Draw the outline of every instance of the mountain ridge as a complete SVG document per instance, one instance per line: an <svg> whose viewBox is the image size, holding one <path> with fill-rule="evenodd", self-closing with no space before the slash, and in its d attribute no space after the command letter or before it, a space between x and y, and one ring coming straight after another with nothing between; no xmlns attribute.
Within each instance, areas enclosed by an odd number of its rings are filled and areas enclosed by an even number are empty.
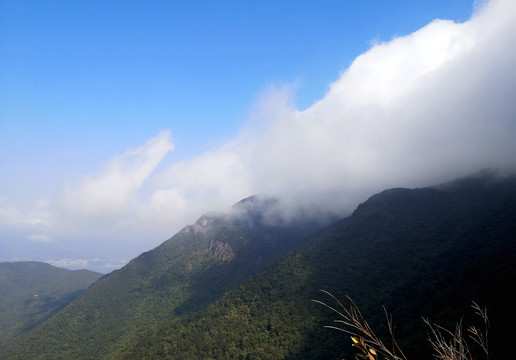
<svg viewBox="0 0 516 360"><path fill-rule="evenodd" d="M275 258L283 255L304 239L306 230L316 226L309 222L299 223L293 222L291 226L279 226L266 222L262 216L257 216L270 209L274 202L263 202L256 197L242 204L235 214L210 213L202 216L192 225L187 225L171 238L155 248L138 256L122 268L105 276L87 291L35 331L27 335L25 345L10 353L20 352L27 354L48 354L50 348L54 349L50 356L54 358L98 358L99 353L107 356L118 352L137 338L154 332L168 321L202 309ZM82 334L80 342L75 338L75 333Z"/></svg>
<svg viewBox="0 0 516 360"><path fill-rule="evenodd" d="M474 300L488 307L491 316L493 359L510 357L514 350L515 337L505 330L516 320L514 310L516 273L513 265L516 258L516 179L500 180L489 186L470 182L443 191L437 188L407 189L390 189L372 196L355 210L351 216L336 223L302 249L297 249L274 262L203 311L184 320L174 322L152 337L144 338L121 354L121 359L155 358L172 359L176 358L285 359L321 359L351 357L349 338L322 328L332 323L334 314L310 302L312 298L322 298L317 289L322 288L330 291L343 300L347 294L359 304L367 319L380 335L389 336L383 331L385 319L381 311L382 303L392 313L400 342L410 358L432 359L431 350L426 340L426 330L421 315L450 328L463 316L469 320L469 304Z"/></svg>
<svg viewBox="0 0 516 360"><path fill-rule="evenodd" d="M258 196L239 203L237 215L220 214L202 215L195 224L186 226L169 240L132 260L127 266L108 275L60 312L1 354L8 359L48 358L135 359L151 358L246 359L325 359L350 354L346 338L328 332L323 326L331 324L333 315L310 301L321 296L317 289L324 288L343 300L347 294L355 299L373 326L380 326L385 322L379 306L384 305L392 312L396 324L403 324L398 333L400 341L412 358L431 359L421 316L428 316L447 327L468 312L468 305L472 299L491 308L494 360L514 351L515 336L503 331L505 325L514 323L516 273L513 265L516 259L516 177L484 179L473 177L433 187L414 189L392 188L374 195L358 206L350 216L325 227L310 224L310 219L299 219L285 228L282 218L276 223L263 214L274 214L274 200L261 210Z"/></svg>

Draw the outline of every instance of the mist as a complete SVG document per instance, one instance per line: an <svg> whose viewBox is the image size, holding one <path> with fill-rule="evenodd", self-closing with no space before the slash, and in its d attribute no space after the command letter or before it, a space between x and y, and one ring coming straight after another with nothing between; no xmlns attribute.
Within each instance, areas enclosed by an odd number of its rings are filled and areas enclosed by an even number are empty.
<svg viewBox="0 0 516 360"><path fill-rule="evenodd" d="M226 207L246 196L256 193L264 193L281 198L286 209L312 209L346 215L369 196L388 187L417 187L433 185L477 172L486 168L502 171L514 171L516 144L513 138L516 133L515 111L516 79L513 69L516 64L515 43L516 6L511 1L493 1L480 7L470 20L464 23L436 20L414 33L377 44L356 59L329 88L327 95L303 111L295 107L295 94L289 86L269 89L258 102L246 125L237 137L224 146L184 163L173 165L159 176L160 193L155 193L154 201L171 196L163 205L182 204L202 208L202 204L213 204L212 208Z"/></svg>
<svg viewBox="0 0 516 360"><path fill-rule="evenodd" d="M465 24L438 19L411 34L376 44L353 61L328 88L326 95L304 110L296 106L294 87L287 84L267 90L252 109L246 123L237 136L218 147L192 158L164 166L159 166L174 148L173 129L162 131L139 147L113 157L96 173L85 176L77 183L64 183L56 197L18 209L0 200L0 229L39 243L74 242L102 248L103 243L131 245L136 249L155 246L208 211L224 211L243 198L259 193L279 198L285 217L294 216L297 209L346 216L359 204L375 193L389 187L418 187L438 184L488 168L503 171L514 171L516 164L516 120L516 2L509 0L493 0L481 6Z"/></svg>

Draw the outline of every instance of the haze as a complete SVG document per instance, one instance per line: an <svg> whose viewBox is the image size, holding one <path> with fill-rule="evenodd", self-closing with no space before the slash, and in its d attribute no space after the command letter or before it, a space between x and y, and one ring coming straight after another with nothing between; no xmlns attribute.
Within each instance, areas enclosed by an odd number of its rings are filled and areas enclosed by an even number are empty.
<svg viewBox="0 0 516 360"><path fill-rule="evenodd" d="M23 161L7 138L20 115L29 116L10 107L2 113L2 186L0 190L0 248L3 260L43 257L85 259L104 258L117 260L128 259L159 244L207 211L226 211L233 203L253 194L262 193L281 198L286 215L293 209L327 211L344 217L370 195L389 187L415 187L432 185L489 168L504 172L513 171L516 164L516 122L513 117L516 111L516 2L509 0L493 0L469 5L471 17L462 22L436 19L405 35L392 34L384 40L373 39L369 48L350 62L342 61L340 73L335 72L326 92L316 99L300 101L296 96L304 90L302 77L256 88L254 106L239 100L240 120L213 106L213 121L197 125L201 132L217 129L218 119L224 114L233 119L220 125L224 130L187 151L180 150L181 141L174 128L161 121L139 133L134 129L128 144L121 146L122 137L112 139L123 150L106 155L95 150L95 141L82 149L92 152L95 165L68 168L61 164L56 177L46 177L44 166L27 169L28 164L16 163L23 171L17 171L8 157ZM190 99L192 112L196 113L195 98L210 97L217 89L201 90ZM2 77L12 85L14 80L2 71ZM36 192L39 175L44 183ZM239 89L234 88L235 99L240 98ZM270 59L282 56L277 54L267 54ZM145 70L133 76L145 76ZM143 124L153 119L139 119ZM99 142L106 141L100 133ZM70 122L75 115L71 109Z"/></svg>

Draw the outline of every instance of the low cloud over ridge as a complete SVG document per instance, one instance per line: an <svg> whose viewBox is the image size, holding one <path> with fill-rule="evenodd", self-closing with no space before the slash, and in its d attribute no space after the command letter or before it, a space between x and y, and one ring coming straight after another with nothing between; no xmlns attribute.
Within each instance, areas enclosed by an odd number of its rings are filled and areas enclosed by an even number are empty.
<svg viewBox="0 0 516 360"><path fill-rule="evenodd" d="M516 148L516 101L516 2L509 0L493 0L480 8L466 23L437 20L411 34L378 44L357 58L329 88L328 94L306 110L296 109L290 88L272 89L263 96L238 136L220 147L157 172L156 167L173 147L169 132L163 132L141 147L114 158L99 174L87 176L77 184L64 190L60 199L51 207L52 219L66 219L70 225L64 230L57 220L47 228L50 237L67 237L75 231L88 229L88 236L94 238L106 233L113 239L133 238L158 243L207 210L223 210L242 198L258 193L282 196L285 203L346 213L374 192L393 186L423 186L453 179L488 167L514 171ZM2 214L0 202L0 222L7 223ZM26 229L32 235L35 229Z"/></svg>

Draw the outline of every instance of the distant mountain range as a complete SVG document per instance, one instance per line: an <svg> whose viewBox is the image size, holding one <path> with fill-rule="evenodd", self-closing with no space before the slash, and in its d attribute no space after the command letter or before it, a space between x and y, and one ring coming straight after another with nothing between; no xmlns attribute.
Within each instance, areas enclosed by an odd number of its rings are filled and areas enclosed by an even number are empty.
<svg viewBox="0 0 516 360"><path fill-rule="evenodd" d="M79 257L74 254L67 254L60 251L52 255L49 249L44 249L39 252L35 249L22 256L14 255L8 250L4 253L0 243L0 253L2 256L0 259L0 263L7 262L27 262L32 261L46 263L58 267L60 267L72 270L79 270L86 269L105 274L120 268L129 262L123 259L89 258ZM29 242L21 244L17 244L17 247L30 247L34 245L33 242ZM36 249L41 244L37 244Z"/></svg>
<svg viewBox="0 0 516 360"><path fill-rule="evenodd" d="M0 264L0 348L8 343L21 334L30 330L48 318L82 293L89 286L101 276L101 274L86 270L73 271L52 266L48 264L39 262L5 262Z"/></svg>
<svg viewBox="0 0 516 360"><path fill-rule="evenodd" d="M392 313L399 342L411 359L432 359L422 315L445 326L451 326L463 316L469 321L471 300L488 307L491 323L490 344L493 359L510 358L515 351L516 337L510 329L516 320L516 177L499 178L486 173L439 186L419 189L390 189L373 196L358 207L350 217L336 221L326 218L312 218L306 213L287 222L278 212L276 199L258 196L241 201L227 214L207 214L156 248L135 258L124 267L98 280L82 294L45 321L0 349L1 359L327 359L351 357L353 353L347 336L322 327L332 323L335 314L310 299L330 300L317 290L324 288L343 300L347 294L355 300L372 326L385 336L382 304Z"/></svg>

